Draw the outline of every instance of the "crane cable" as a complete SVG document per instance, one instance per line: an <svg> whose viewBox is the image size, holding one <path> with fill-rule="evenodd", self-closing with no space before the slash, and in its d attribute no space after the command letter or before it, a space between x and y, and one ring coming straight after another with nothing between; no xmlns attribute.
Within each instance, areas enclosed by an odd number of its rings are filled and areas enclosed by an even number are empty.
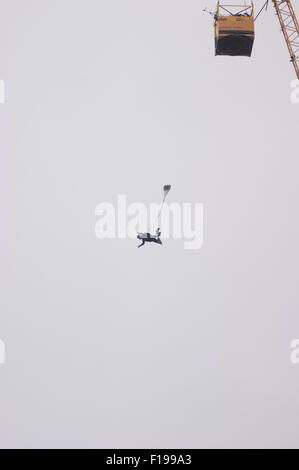
<svg viewBox="0 0 299 470"><path fill-rule="evenodd" d="M255 22L264 9L265 7L267 12L267 10L269 1L270 0L266 0L266 1L259 12L258 13L254 19Z"/></svg>

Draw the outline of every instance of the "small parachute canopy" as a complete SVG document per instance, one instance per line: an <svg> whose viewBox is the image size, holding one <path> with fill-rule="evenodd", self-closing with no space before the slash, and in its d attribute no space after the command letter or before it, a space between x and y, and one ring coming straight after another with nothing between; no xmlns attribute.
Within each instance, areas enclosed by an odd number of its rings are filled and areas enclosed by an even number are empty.
<svg viewBox="0 0 299 470"><path fill-rule="evenodd" d="M164 197L166 197L169 192L171 188L171 185L164 185L163 189L164 193Z"/></svg>

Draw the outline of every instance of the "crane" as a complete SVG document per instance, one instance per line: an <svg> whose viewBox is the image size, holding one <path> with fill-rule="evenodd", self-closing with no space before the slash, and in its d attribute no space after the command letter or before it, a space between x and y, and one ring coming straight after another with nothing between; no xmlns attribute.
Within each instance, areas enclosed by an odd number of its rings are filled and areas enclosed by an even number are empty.
<svg viewBox="0 0 299 470"><path fill-rule="evenodd" d="M297 77L299 80L299 25L292 5L290 0L272 0L281 26L290 55L290 59L294 66Z"/></svg>

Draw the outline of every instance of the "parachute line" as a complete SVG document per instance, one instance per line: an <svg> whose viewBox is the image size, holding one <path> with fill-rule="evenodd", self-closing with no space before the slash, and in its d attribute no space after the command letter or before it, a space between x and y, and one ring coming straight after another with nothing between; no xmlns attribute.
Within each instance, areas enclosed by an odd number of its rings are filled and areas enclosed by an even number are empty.
<svg viewBox="0 0 299 470"><path fill-rule="evenodd" d="M155 221L155 225L159 225L157 226L160 227L160 220L164 204L167 196L171 188L171 185L164 185L163 187L164 197L160 206L157 217ZM151 228L153 228L152 226Z"/></svg>

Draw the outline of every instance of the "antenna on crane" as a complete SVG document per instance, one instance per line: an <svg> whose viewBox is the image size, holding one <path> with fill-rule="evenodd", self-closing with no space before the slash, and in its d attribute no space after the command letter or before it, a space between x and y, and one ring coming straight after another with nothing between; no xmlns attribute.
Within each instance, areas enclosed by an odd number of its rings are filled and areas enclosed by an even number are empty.
<svg viewBox="0 0 299 470"><path fill-rule="evenodd" d="M215 20L216 18L216 12L214 12L207 10L207 7L206 7L202 10L205 12L211 15L211 17L212 15Z"/></svg>

